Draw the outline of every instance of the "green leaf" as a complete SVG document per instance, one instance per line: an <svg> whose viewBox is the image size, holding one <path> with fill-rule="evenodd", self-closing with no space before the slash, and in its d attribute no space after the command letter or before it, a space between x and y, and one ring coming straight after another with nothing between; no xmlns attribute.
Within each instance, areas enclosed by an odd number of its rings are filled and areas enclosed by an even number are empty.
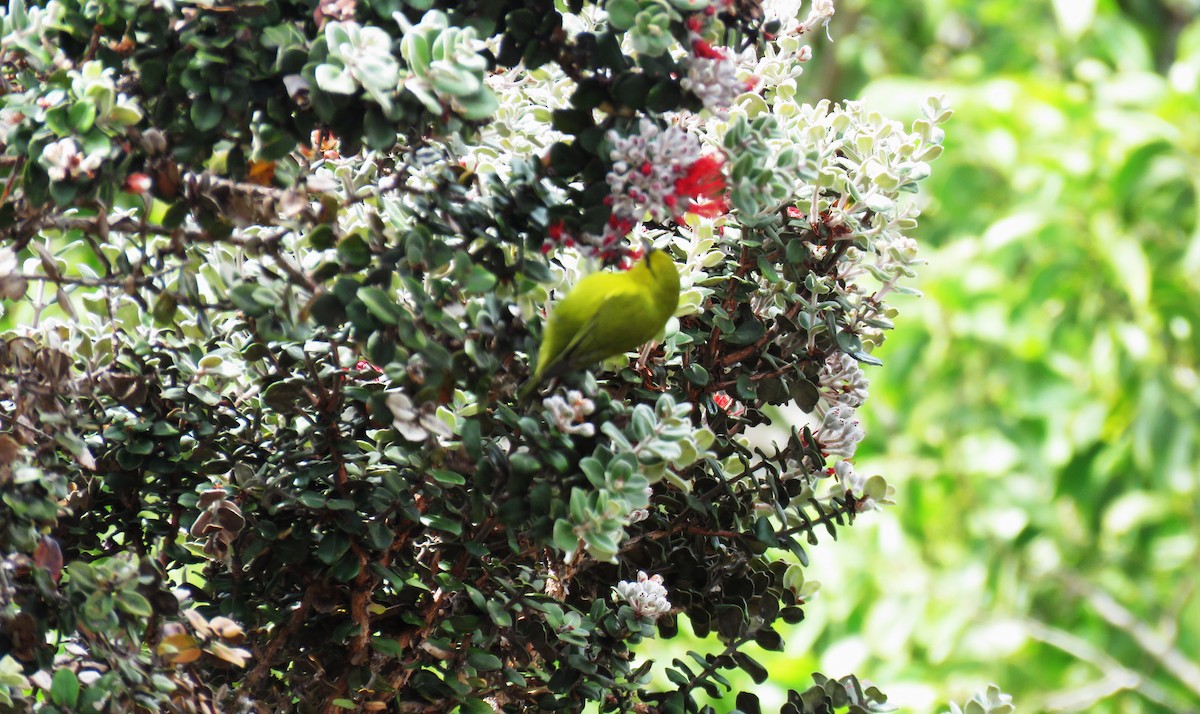
<svg viewBox="0 0 1200 714"><path fill-rule="evenodd" d="M316 493L309 491L304 491L296 499L304 506L311 509L323 509L325 505L326 501L325 497L321 494Z"/></svg>
<svg viewBox="0 0 1200 714"><path fill-rule="evenodd" d="M104 631L119 625L115 612L115 600L111 594L93 592L85 601L79 612L82 620L90 629Z"/></svg>
<svg viewBox="0 0 1200 714"><path fill-rule="evenodd" d="M338 244L337 253L340 260L349 267L355 269L365 268L370 264L372 255L370 248L365 240L357 232L344 237Z"/></svg>
<svg viewBox="0 0 1200 714"><path fill-rule="evenodd" d="M449 485L465 485L466 479L462 474L444 469L435 469L430 473L438 483Z"/></svg>
<svg viewBox="0 0 1200 714"><path fill-rule="evenodd" d="M469 293L484 294L491 292L497 283L497 277L481 265L477 264L472 264L469 273L464 281L463 286L464 291Z"/></svg>
<svg viewBox="0 0 1200 714"><path fill-rule="evenodd" d="M769 284L774 285L780 282L780 277L773 265L766 255L760 254L757 261L757 265L764 278Z"/></svg>
<svg viewBox="0 0 1200 714"><path fill-rule="evenodd" d="M322 224L313 228L308 235L309 244L315 249L320 250L324 250L333 247L334 241L334 233L332 227L328 224Z"/></svg>
<svg viewBox="0 0 1200 714"><path fill-rule="evenodd" d="M50 694L51 699L56 705L70 709L74 709L78 701L81 687L77 675L71 670L65 667L57 670L53 676Z"/></svg>
<svg viewBox="0 0 1200 714"><path fill-rule="evenodd" d="M567 109L558 109L553 112L552 119L553 128L566 134L577 134L590 127L594 126L594 121L591 110Z"/></svg>
<svg viewBox="0 0 1200 714"><path fill-rule="evenodd" d="M150 602L142 595L136 591L128 590L124 590L116 593L116 603L120 609L135 617L148 618L152 616L154 612Z"/></svg>
<svg viewBox="0 0 1200 714"><path fill-rule="evenodd" d="M75 458L78 463L85 468L93 471L96 467L96 463L86 442L80 437L72 431L60 431L55 436L55 441L66 448Z"/></svg>
<svg viewBox="0 0 1200 714"><path fill-rule="evenodd" d="M187 387L186 392L207 406L214 407L221 403L223 399L222 395L204 385L192 383Z"/></svg>
<svg viewBox="0 0 1200 714"><path fill-rule="evenodd" d="M367 537L372 548L379 551L384 551L394 542L395 534L384 521L373 521L367 525Z"/></svg>
<svg viewBox="0 0 1200 714"><path fill-rule="evenodd" d="M538 18L532 10L523 8L514 10L506 15L505 20L505 24L507 29L506 34L520 40L525 40L532 36L537 27Z"/></svg>
<svg viewBox="0 0 1200 714"><path fill-rule="evenodd" d="M307 401L307 395L305 389L305 384L302 380L296 379L294 380L283 380L271 384L262 392L262 401L273 410L281 412L288 412Z"/></svg>
<svg viewBox="0 0 1200 714"><path fill-rule="evenodd" d="M152 307L152 314L156 323L161 326L173 324L177 308L177 302L175 296L168 292L162 292L155 300Z"/></svg>
<svg viewBox="0 0 1200 714"><path fill-rule="evenodd" d="M74 133L81 135L86 134L93 126L96 119L96 108L94 104L89 101L79 101L70 107L68 118L69 123Z"/></svg>
<svg viewBox="0 0 1200 714"><path fill-rule="evenodd" d="M378 636L371 637L371 646L378 651L398 659L403 657L406 651L396 640L388 637Z"/></svg>
<svg viewBox="0 0 1200 714"><path fill-rule="evenodd" d="M462 702L459 708L460 714L493 714L494 708L486 702L480 699L475 698L471 698Z"/></svg>
<svg viewBox="0 0 1200 714"><path fill-rule="evenodd" d="M129 452L138 455L149 455L155 450L155 442L149 439L138 438L130 441L126 447Z"/></svg>
<svg viewBox="0 0 1200 714"><path fill-rule="evenodd" d="M351 72L336 61L318 65L314 71L314 78L319 89L327 93L346 95L354 94L358 87Z"/></svg>
<svg viewBox="0 0 1200 714"><path fill-rule="evenodd" d="M384 324L393 325L398 324L401 316L402 310L393 298L381 288L373 286L363 286L357 292L357 296L366 306L370 313Z"/></svg>
<svg viewBox="0 0 1200 714"><path fill-rule="evenodd" d="M698 386L704 386L708 384L711 378L708 372L700 364L694 363L684 369L683 373L685 378L691 383Z"/></svg>
<svg viewBox="0 0 1200 714"><path fill-rule="evenodd" d="M428 526L455 536L460 536L462 533L463 525L461 521L438 514L427 514L421 518L421 521Z"/></svg>
<svg viewBox="0 0 1200 714"><path fill-rule="evenodd" d="M487 651L475 648L470 648L467 655L467 662L478 671L488 671L501 669L503 665L502 659Z"/></svg>
<svg viewBox="0 0 1200 714"><path fill-rule="evenodd" d="M348 582L358 576L361 568L361 563L357 555L353 553L348 553L336 563L328 571L331 577L340 582Z"/></svg>
<svg viewBox="0 0 1200 714"><path fill-rule="evenodd" d="M251 317L260 317L266 313L274 300L264 304L256 299L262 286L251 283L244 283L229 290L229 297L235 306Z"/></svg>
<svg viewBox="0 0 1200 714"><path fill-rule="evenodd" d="M621 75L613 85L613 95L622 105L635 109L641 109L645 106L648 94L652 86L652 80L644 74L630 72Z"/></svg>
<svg viewBox="0 0 1200 714"><path fill-rule="evenodd" d="M378 150L387 150L396 144L397 136L397 129L395 124L385 116L383 112L372 108L365 113L363 126L367 144L371 148Z"/></svg>
<svg viewBox="0 0 1200 714"><path fill-rule="evenodd" d="M322 537L315 551L317 558L328 565L334 563L342 557L349 549L351 544L349 539L344 533L334 532Z"/></svg>
<svg viewBox="0 0 1200 714"><path fill-rule="evenodd" d="M682 90L678 81L670 78L664 78L655 83L646 96L645 106L650 112L663 113L677 109L682 99Z"/></svg>
<svg viewBox="0 0 1200 714"><path fill-rule="evenodd" d="M499 601L490 600L485 604L488 614L496 625L500 627L510 627L512 623L512 618L510 614Z"/></svg>
<svg viewBox="0 0 1200 714"><path fill-rule="evenodd" d="M570 100L573 107L580 110L591 110L597 108L608 96L608 90L605 83L595 78L586 78L578 84Z"/></svg>
<svg viewBox="0 0 1200 714"><path fill-rule="evenodd" d="M748 315L736 328L731 334L727 335L726 340L730 343L736 345L748 345L754 343L765 333L765 329L760 321L752 315Z"/></svg>
<svg viewBox="0 0 1200 714"><path fill-rule="evenodd" d="M454 68L447 67L431 73L431 81L432 85L438 93L458 98L473 95L479 92L482 88L481 79L468 69Z"/></svg>
<svg viewBox="0 0 1200 714"><path fill-rule="evenodd" d="M277 161L284 158L296 148L297 142L294 136L280 128L269 124L259 126L256 132L256 139L257 149L255 153L255 158L261 161Z"/></svg>
<svg viewBox="0 0 1200 714"><path fill-rule="evenodd" d="M641 8L638 0L610 0L604 5L607 12L609 24L616 30L628 30L634 26L636 17Z"/></svg>
<svg viewBox="0 0 1200 714"><path fill-rule="evenodd" d="M79 194L79 187L70 181L53 181L49 187L49 193L57 205L62 206L68 206L73 203L75 199Z"/></svg>
<svg viewBox="0 0 1200 714"><path fill-rule="evenodd" d="M224 107L203 96L193 99L189 112L193 127L202 132L207 132L218 127L224 115Z"/></svg>
<svg viewBox="0 0 1200 714"><path fill-rule="evenodd" d="M57 137L63 137L70 136L73 132L68 107L64 105L60 105L46 111L44 115L44 120L47 127L51 129Z"/></svg>
<svg viewBox="0 0 1200 714"><path fill-rule="evenodd" d="M313 300L310 312L314 320L319 324L329 327L339 325L347 319L346 310L337 296L332 293L323 293Z"/></svg>

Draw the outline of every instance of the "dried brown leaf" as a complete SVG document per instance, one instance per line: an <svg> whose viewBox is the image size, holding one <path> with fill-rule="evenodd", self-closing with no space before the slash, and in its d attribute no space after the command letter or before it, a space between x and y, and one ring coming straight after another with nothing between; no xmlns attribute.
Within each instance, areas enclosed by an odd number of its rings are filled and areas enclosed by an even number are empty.
<svg viewBox="0 0 1200 714"><path fill-rule="evenodd" d="M158 654L168 661L174 664L185 664L196 661L202 654L198 641L187 633L176 633L163 638L158 648Z"/></svg>
<svg viewBox="0 0 1200 714"><path fill-rule="evenodd" d="M220 642L210 642L207 648L208 651L219 659L239 667L244 667L246 663L251 656L251 652L243 648L235 647L229 647Z"/></svg>
<svg viewBox="0 0 1200 714"><path fill-rule="evenodd" d="M43 536L39 541L35 549L33 557L34 563L40 567L49 570L52 579L55 583L59 582L63 568L63 555L59 543L49 536Z"/></svg>

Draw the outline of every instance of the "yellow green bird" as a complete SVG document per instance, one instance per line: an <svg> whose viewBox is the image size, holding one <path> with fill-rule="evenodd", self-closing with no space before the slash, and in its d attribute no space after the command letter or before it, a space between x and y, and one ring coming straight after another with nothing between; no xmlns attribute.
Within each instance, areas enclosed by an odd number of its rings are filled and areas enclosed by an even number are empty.
<svg viewBox="0 0 1200 714"><path fill-rule="evenodd" d="M674 261L663 251L648 247L644 258L625 272L596 272L582 279L554 308L545 327L534 373L520 391L519 398L525 400L543 380L566 371L577 369L632 350L652 339L664 326L678 306L680 290L679 273Z"/></svg>

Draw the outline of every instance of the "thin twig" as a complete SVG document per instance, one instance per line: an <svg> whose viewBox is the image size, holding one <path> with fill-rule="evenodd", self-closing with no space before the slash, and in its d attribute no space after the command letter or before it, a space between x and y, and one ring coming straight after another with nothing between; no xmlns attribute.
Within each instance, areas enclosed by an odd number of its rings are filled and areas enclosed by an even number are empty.
<svg viewBox="0 0 1200 714"><path fill-rule="evenodd" d="M1200 666L1191 660L1170 641L1141 621L1131 612L1119 603L1106 592L1076 577L1067 576L1067 585L1070 590L1085 599L1105 622L1127 634L1137 643L1139 647L1196 696L1200 698Z"/></svg>
<svg viewBox="0 0 1200 714"><path fill-rule="evenodd" d="M1084 711L1106 698L1125 690L1135 691L1149 699L1173 711L1183 712L1183 708L1172 702L1169 694L1156 684L1143 678L1139 673L1127 668L1103 650L1069 632L1048 625L1035 619L1028 619L1023 623L1030 637L1051 646L1095 667L1102 673L1104 679L1048 695L1043 703L1043 709L1050 711Z"/></svg>

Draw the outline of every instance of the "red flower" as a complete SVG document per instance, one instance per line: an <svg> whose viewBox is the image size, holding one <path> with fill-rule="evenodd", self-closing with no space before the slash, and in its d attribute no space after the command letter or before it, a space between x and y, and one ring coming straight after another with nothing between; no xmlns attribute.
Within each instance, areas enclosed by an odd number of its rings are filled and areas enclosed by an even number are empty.
<svg viewBox="0 0 1200 714"><path fill-rule="evenodd" d="M712 218L721 215L728 210L726 198L726 185L723 170L723 158L718 154L711 154L701 158L688 167L687 172L675 181L675 194L690 199L685 211Z"/></svg>
<svg viewBox="0 0 1200 714"><path fill-rule="evenodd" d="M697 39L692 42L692 49L694 54L698 57L710 59L724 59L725 55L721 50L713 48L708 42L701 39Z"/></svg>

